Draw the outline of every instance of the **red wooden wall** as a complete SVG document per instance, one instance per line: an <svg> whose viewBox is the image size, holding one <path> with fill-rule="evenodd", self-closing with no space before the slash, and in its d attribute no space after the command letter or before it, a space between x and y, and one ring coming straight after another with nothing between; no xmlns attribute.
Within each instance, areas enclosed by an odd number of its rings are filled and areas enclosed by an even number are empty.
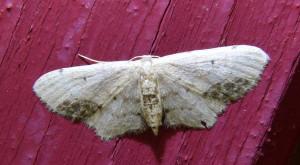
<svg viewBox="0 0 300 165"><path fill-rule="evenodd" d="M299 133L297 101L288 104L289 98L295 99L297 95L285 95L289 89L289 83L292 79L299 61L300 36L299 23L300 0L294 0L192 0L188 1L180 0L83 0L55 1L45 0L41 1L25 0L0 0L0 146L0 164L7 164L241 164L241 165L274 163L287 164ZM49 112L33 93L32 86L39 76L49 71L64 67L75 66L87 64L76 55L82 54L97 60L108 61L127 60L137 55L149 54L162 55L191 50L238 44L248 44L260 47L270 55L271 60L262 76L262 80L255 89L247 94L245 98L227 107L226 112L220 116L215 126L211 130L172 129L160 128L159 136L155 137L150 131L137 135L130 135L108 142L101 141L85 124L72 122ZM298 85L294 85L292 89L299 89Z"/></svg>

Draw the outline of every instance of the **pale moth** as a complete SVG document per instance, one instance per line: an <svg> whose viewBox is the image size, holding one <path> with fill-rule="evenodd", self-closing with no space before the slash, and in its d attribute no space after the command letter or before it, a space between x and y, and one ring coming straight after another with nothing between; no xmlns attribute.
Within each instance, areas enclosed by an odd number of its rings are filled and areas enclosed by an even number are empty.
<svg viewBox="0 0 300 165"><path fill-rule="evenodd" d="M71 120L81 120L94 130L102 139L109 140L123 135L129 132L144 132L149 126L155 135L158 135L159 126L164 125L168 127L172 127L183 126L195 128L211 128L217 120L217 117L225 110L226 105L241 98L250 90L255 86L260 79L261 74L269 60L269 56L258 47L243 45L202 50L198 50L174 54L162 57L153 56L149 55L139 56L140 60L108 62L100 62L90 65L59 69L48 73L39 78L34 84L33 89L42 102L46 104L48 109Z"/></svg>

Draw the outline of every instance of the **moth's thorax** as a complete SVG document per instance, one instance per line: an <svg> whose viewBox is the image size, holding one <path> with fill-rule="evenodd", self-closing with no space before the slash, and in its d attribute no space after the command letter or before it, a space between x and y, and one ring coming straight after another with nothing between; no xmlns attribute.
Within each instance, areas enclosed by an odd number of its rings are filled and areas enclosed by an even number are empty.
<svg viewBox="0 0 300 165"><path fill-rule="evenodd" d="M150 57L143 57L141 60L140 84L141 96L141 102L142 110L143 114L148 126L152 129L153 132L156 136L158 133L158 127L163 124L162 123L162 111L161 100L158 86L157 77L152 67L152 58Z"/></svg>

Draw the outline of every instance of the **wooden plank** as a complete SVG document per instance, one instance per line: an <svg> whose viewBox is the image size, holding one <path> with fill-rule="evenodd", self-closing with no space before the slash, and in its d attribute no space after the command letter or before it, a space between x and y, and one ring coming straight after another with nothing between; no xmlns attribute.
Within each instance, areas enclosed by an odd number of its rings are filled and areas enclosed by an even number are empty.
<svg viewBox="0 0 300 165"><path fill-rule="evenodd" d="M202 1L169 1L165 0L157 1L152 0L144 1L133 0L111 1L49 1L1 1L0 6L0 60L0 147L0 160L1 164L120 164L252 164L258 162L258 158L263 156L261 148L267 141L266 134L273 129L272 121L278 115L276 110L294 72L299 58L299 10L300 2L291 0L285 1L253 1L249 0L241 1L228 0ZM83 54L94 59L104 61L127 60L137 55L148 54L162 55L191 50L238 44L248 44L260 47L271 56L271 61L262 76L262 80L255 89L247 94L245 98L227 107L226 112L220 116L215 126L209 130L195 130L182 128L176 130L160 127L159 136L155 137L151 131L138 135L130 135L108 142L101 141L85 124L72 122L49 112L37 98L32 91L32 85L38 77L49 71L63 67L83 65L87 63L77 57L77 53ZM296 132L290 136L296 137Z"/></svg>
<svg viewBox="0 0 300 165"><path fill-rule="evenodd" d="M299 53L294 65L296 69L294 73L290 77L289 82L286 86L285 92L283 97L282 97L279 105L270 127L271 131L264 137L263 141L264 141L263 145L259 148L257 162L258 165L273 164L285 164L292 163L289 165L298 165L300 162L299 142L300 132L300 112L299 110L300 104L299 100L300 96L300 62L300 55ZM297 144L298 146L298 150L296 154L295 153Z"/></svg>

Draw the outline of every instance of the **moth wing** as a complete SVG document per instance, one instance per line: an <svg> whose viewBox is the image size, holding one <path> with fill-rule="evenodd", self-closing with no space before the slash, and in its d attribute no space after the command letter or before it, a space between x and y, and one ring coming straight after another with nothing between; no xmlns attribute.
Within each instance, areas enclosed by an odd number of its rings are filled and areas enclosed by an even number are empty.
<svg viewBox="0 0 300 165"><path fill-rule="evenodd" d="M123 134L128 131L144 131L143 121L139 114L140 114L140 93L137 82L138 78L137 67L136 62L128 61L121 61L119 62L103 62L91 65L67 68L56 70L48 73L39 78L33 86L34 91L39 98L46 104L48 109L61 115L69 119L76 120L82 120L91 127L95 129L97 134L102 138L107 140Z"/></svg>
<svg viewBox="0 0 300 165"><path fill-rule="evenodd" d="M131 74L132 78L130 82L115 96L111 102L107 103L107 105L103 107L103 109L94 113L92 116L85 121L88 125L95 129L97 133L102 139L109 140L122 135L129 132L140 133L146 130L147 126L143 117L141 110L140 95L141 95L138 84L138 74Z"/></svg>
<svg viewBox="0 0 300 165"><path fill-rule="evenodd" d="M252 46L240 45L203 50L199 50L181 53L170 56L166 56L155 60L153 65L156 70L164 112L166 125L173 126L183 125L196 128L209 128L213 126L216 121L218 115L223 112L229 102L235 101L242 97L257 84L260 79L260 75L269 60L268 55L260 49Z"/></svg>

